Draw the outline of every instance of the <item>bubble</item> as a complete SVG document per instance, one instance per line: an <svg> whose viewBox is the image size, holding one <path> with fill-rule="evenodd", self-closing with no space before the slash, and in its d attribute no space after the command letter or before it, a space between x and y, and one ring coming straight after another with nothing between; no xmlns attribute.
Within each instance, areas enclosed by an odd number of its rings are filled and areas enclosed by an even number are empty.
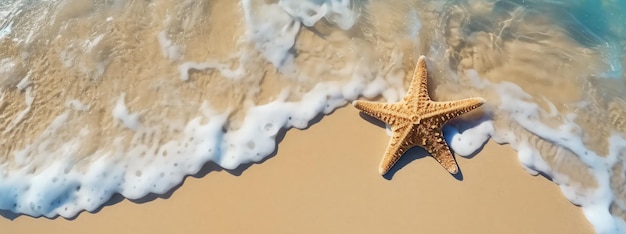
<svg viewBox="0 0 626 234"><path fill-rule="evenodd" d="M267 123L264 127L265 131L271 131L273 128L273 124L269 123Z"/></svg>
<svg viewBox="0 0 626 234"><path fill-rule="evenodd" d="M255 143L252 141L248 141L246 145L249 149L254 149L255 147Z"/></svg>

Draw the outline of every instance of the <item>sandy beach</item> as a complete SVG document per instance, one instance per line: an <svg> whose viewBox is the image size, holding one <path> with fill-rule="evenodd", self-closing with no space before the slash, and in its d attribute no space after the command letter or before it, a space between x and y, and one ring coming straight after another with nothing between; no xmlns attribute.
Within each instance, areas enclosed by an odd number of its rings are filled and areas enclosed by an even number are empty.
<svg viewBox="0 0 626 234"><path fill-rule="evenodd" d="M73 220L37 218L21 216L0 219L3 233L287 233L594 233L591 225L587 222L580 209L565 199L555 184L540 176L531 176L521 166L514 151L508 146L489 142L481 152L471 158L456 157L463 176L456 178L450 175L432 157L421 157L423 151L414 149L408 152L393 170L392 176L382 177L377 172L377 167L388 140L385 130L363 119L351 105L337 111L306 130L289 130L278 148L278 153L265 161L238 172L229 172L210 166L199 177L188 177L182 186L170 194L138 203L125 200L103 208L95 213L83 212Z"/></svg>

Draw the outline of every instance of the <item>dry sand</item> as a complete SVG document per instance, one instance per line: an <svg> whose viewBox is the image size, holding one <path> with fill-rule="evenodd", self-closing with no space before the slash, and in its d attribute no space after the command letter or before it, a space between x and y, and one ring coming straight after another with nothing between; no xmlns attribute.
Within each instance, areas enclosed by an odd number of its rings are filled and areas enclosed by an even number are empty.
<svg viewBox="0 0 626 234"><path fill-rule="evenodd" d="M104 208L95 213L83 213L73 220L58 218L54 220L21 216L14 219L0 219L2 233L272 233L593 233L591 225L585 219L580 208L573 205L564 198L556 185L540 176L530 176L521 166L510 147L490 143L476 156L470 159L456 157L463 175L460 180L450 175L430 157L421 157L423 150L410 150L392 171L393 177L389 180L377 174L377 167L388 140L385 130L361 118L353 107L348 106L325 118L319 123L304 131L290 130L279 146L278 154L262 163L250 167L238 176L225 171L212 171L201 178L188 177L184 184L166 199L159 198L139 204L126 200Z"/></svg>

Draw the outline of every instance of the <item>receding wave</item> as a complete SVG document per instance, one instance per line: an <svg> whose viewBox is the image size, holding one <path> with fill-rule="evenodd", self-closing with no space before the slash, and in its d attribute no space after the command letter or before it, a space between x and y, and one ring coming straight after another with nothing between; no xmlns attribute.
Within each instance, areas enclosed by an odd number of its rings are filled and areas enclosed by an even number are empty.
<svg viewBox="0 0 626 234"><path fill-rule="evenodd" d="M489 138L517 149L520 161L532 175L540 173L558 184L566 198L580 206L599 234L625 232L626 204L624 158L626 154L626 112L623 51L626 47L626 4L615 1L466 0L448 1L415 0L359 1L258 1L254 0L176 1L81 1L67 0L39 2L12 0L0 3L0 191L0 209L33 216L72 217L84 210L94 211L116 193L135 200L151 193L164 193L182 182L185 176L196 173L209 162L230 170L259 161L276 151L276 139L285 129L309 127L311 121L359 98L396 102L404 94L415 60L421 55L427 55L431 74L432 95L437 101L483 95L488 101L478 113L450 123L444 131L453 150L462 156L474 153Z"/></svg>

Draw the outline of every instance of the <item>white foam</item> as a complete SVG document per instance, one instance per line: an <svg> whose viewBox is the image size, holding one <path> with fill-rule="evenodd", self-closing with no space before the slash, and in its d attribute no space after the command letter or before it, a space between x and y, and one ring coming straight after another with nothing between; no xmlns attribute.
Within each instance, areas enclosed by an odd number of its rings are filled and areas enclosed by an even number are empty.
<svg viewBox="0 0 626 234"><path fill-rule="evenodd" d="M279 4L285 11L308 27L312 27L317 22L324 17L330 22L337 24L341 29L346 30L350 29L355 24L356 18L356 14L351 8L351 1L347 0L334 0L312 1L290 0L280 0Z"/></svg>
<svg viewBox="0 0 626 234"><path fill-rule="evenodd" d="M53 120L41 134L34 139L32 144L27 146L23 149L15 150L12 154L15 165L22 171L28 171L41 165L48 165L45 163L52 159L51 157L44 157L40 155L48 155L49 151L48 146L52 144L55 139L49 137L61 129L67 121L69 114L68 112L64 112L53 119ZM28 180L24 180L25 185L30 182ZM4 171L8 174L11 171ZM39 192L45 192L44 190Z"/></svg>
<svg viewBox="0 0 626 234"><path fill-rule="evenodd" d="M70 112L65 112L60 116L33 142L32 146L17 153L15 157L16 162L25 168L18 174L13 174L0 184L1 191L14 191L0 200L0 208L30 215L51 217L58 214L69 218L84 210L93 211L116 192L132 199L140 198L149 193L163 193L181 182L185 175L197 173L206 162L213 161L225 168L232 169L244 163L260 161L275 150L276 137L280 129L293 127L305 129L313 118L320 114L327 114L338 107L346 104L348 97L352 99L365 90L370 90L374 96L377 90L384 90L385 82L373 82L365 86L363 81L376 79L371 71L352 65L352 80L346 84L327 82L318 84L298 102L286 102L286 91L272 102L251 108L239 129L235 131L222 132L229 113L217 113L205 104L198 112L203 114L178 127L171 123L171 127L184 129L182 137L160 144L138 145L130 149L123 148L128 139L118 138L113 145L120 148L112 152L95 152L101 155L84 170L79 170L71 157L58 159L46 166L38 169L38 173L29 173L28 165L33 164L29 155L75 155L81 144L80 140L90 131L86 128L73 140L65 143L55 151L42 151L46 147L34 147L49 144L53 139L46 137L62 130ZM142 126L138 120L139 115L129 111L125 101L125 95L121 94L112 107L112 116L124 126L137 132L130 145L138 144L141 135L154 135L157 139L165 133L150 126ZM66 103L71 109L84 110L90 108L75 100L71 100ZM27 191L23 188L26 184L32 184ZM136 156L148 152L144 157Z"/></svg>
<svg viewBox="0 0 626 234"><path fill-rule="evenodd" d="M129 139L118 138L114 144L120 148L112 152L97 152L101 155L84 170L78 170L70 159L58 160L34 174L28 173L28 169L24 169L19 176L11 176L0 184L2 191L14 191L15 196L4 196L0 203L0 208L36 216L42 215L51 217L57 214L67 217L72 217L82 210L94 211L114 193L119 193L128 198L135 199L142 197L149 193L163 193L181 182L185 175L197 173L206 162L213 161L227 169L233 169L244 163L257 162L275 151L276 137L280 130L293 127L298 128L306 128L311 120L320 114L327 114L337 108L346 104L349 99L355 98L365 90L384 90L385 82L374 82L364 85L363 80L374 80L373 73L366 69L357 69L356 63L349 71L354 71L351 81L345 84L334 82L319 83L298 102L286 102L287 93L283 92L272 102L249 109L241 127L237 130L226 132L222 130L230 113L217 113L206 104L198 111L203 114L180 126L184 131L181 137L162 144L138 145L130 149L125 149L124 144ZM122 93L113 107L113 117L126 127L137 131L130 143L134 146L142 135L153 135L158 139L163 133L149 126L139 126L138 115L129 113ZM64 112L34 143L33 146L45 144L52 139L44 137L62 130L63 123L67 120L68 112ZM82 137L78 136L75 140L67 142L55 152L37 152L38 154L57 155L74 155ZM15 158L24 165L32 164L28 157L37 148L28 148ZM69 101L68 105L78 109L88 108L75 101ZM22 186L26 184L33 184L26 193ZM85 129L81 134L85 135L90 131ZM145 152L149 152L141 157L135 157ZM172 128L179 128L173 123Z"/></svg>
<svg viewBox="0 0 626 234"><path fill-rule="evenodd" d="M569 114L562 119L562 124L556 128L552 128L541 122L539 117L557 117L553 104L544 99L551 110L545 111L532 101L532 97L515 84L507 82L503 82L495 84L480 79L475 71L466 71L465 75L478 87L495 90L499 95L501 105L498 106L498 110L503 111L512 117L515 122L530 132L556 145L571 151L584 163L588 166L598 184L598 188L591 191L587 190L582 191L571 183L571 179L564 175L554 171L542 158L538 151L527 141L518 139L512 134L507 132L495 133L494 140L504 143L510 143L512 147L518 151L519 160L531 174L543 173L551 177L554 182L559 185L565 197L573 203L581 206L585 215L597 233L623 233L626 229L622 220L609 214L609 206L614 200L610 185L610 170L617 161L620 151L626 149L626 140L615 132L610 138L609 145L610 151L608 157L602 157L584 146L578 126L574 122L575 115Z"/></svg>
<svg viewBox="0 0 626 234"><path fill-rule="evenodd" d="M260 2L256 2L251 0L242 0L242 4L244 11L247 28L245 36L255 43L256 49L260 51L266 59L276 67L280 67L284 64L291 64L293 59L293 54L289 52L295 42L295 38L300 28L300 22L295 20L277 4L264 4Z"/></svg>
<svg viewBox="0 0 626 234"><path fill-rule="evenodd" d="M488 120L484 120L476 125L461 132L459 132L458 129L452 126L446 125L443 130L446 140L454 152L462 156L466 157L471 155L478 151L490 138L494 131L492 122Z"/></svg>
<svg viewBox="0 0 626 234"><path fill-rule="evenodd" d="M183 59L184 56L182 47L173 43L167 36L165 31L161 31L158 35L157 38L159 43L161 47L161 51L165 58L176 61L179 60Z"/></svg>
<svg viewBox="0 0 626 234"><path fill-rule="evenodd" d="M184 127L184 136L179 140L173 140L161 145L142 145L124 153L123 149L113 152L105 153L94 161L82 172L73 166L77 164L70 158L59 158L48 163L36 163L28 160L28 155L34 152L40 155L76 155L82 140L89 131L84 128L77 137L65 143L55 151L42 151L45 147L29 148L15 154L16 163L24 165L23 169L17 171L9 170L4 164L0 169L0 174L9 175L1 180L0 189L6 192L0 193L0 208L30 215L52 217L57 215L72 217L82 210L93 211L99 207L115 193L120 193L128 198L134 199L141 198L150 193L164 193L174 186L181 183L185 175L197 173L206 162L220 153L219 142L223 134L221 130L228 116L227 114L213 114L207 123L201 124L202 115L192 120ZM43 145L52 139L44 137L61 130L69 115L65 113L55 119L33 146ZM138 155L143 150L154 152L155 148L159 148L158 154L127 158L127 155ZM139 131L160 134L155 130L142 127ZM37 169L37 173L31 173L33 165L46 165ZM215 113L210 110L204 110L205 113ZM121 145L123 138L115 143Z"/></svg>
<svg viewBox="0 0 626 234"><path fill-rule="evenodd" d="M16 86L17 89L18 87L18 90L22 91L31 84L31 82L29 78L31 73L28 73L27 76L22 79Z"/></svg>
<svg viewBox="0 0 626 234"><path fill-rule="evenodd" d="M117 120L121 123L127 128L129 129L136 130L138 129L140 125L139 118L139 114L135 113L130 113L125 103L125 94L122 94L118 99L114 108L112 112L113 118Z"/></svg>
<svg viewBox="0 0 626 234"><path fill-rule="evenodd" d="M180 75L180 79L184 81L189 80L189 72L192 70L196 70L201 71L209 69L214 69L218 70L223 77L235 80L241 79L245 74L244 68L240 65L234 70L230 68L228 64L221 63L213 61L199 63L197 62L186 61L181 63L178 68Z"/></svg>
<svg viewBox="0 0 626 234"><path fill-rule="evenodd" d="M245 163L258 162L275 150L277 136L282 129L295 128L306 128L314 118L321 114L327 114L363 94L370 97L376 96L391 87L386 81L392 78L396 80L394 88L402 77L382 77L378 68L364 63L352 64L333 72L353 78L347 83L329 81L317 84L297 102L286 102L288 92L284 92L272 102L248 109L245 118L237 130L224 131L230 111L218 113L206 102L198 111L198 115L186 123L168 120L158 126L151 126L140 122L140 114L129 111L125 94L121 94L111 106L111 116L118 126L132 130L132 139L117 137L109 147L111 151L97 150L85 160L78 153L93 129L86 127L80 130L74 138L61 142L53 136L64 131L74 111L87 111L91 107L76 100L67 100L65 104L68 109L55 118L49 126L27 146L13 152L14 166L18 171L2 163L0 170L4 176L0 178L0 209L31 215L52 217L56 215L71 217L83 210L94 211L117 192L130 199L142 198L149 193L163 193L182 182L185 175L197 173L205 163L212 161L227 169L233 169ZM256 1L243 0L242 5L245 13L246 31L243 39L253 43L257 51L284 75L297 81L309 79L294 62L291 50L303 20L310 26L322 17L305 18L296 15L306 13L293 11L294 2L283 1L272 4ZM233 55L239 58L237 67L217 61L200 62L182 61L181 47L173 43L162 31L157 37L162 54L168 59L181 60L178 66L181 80L189 80L189 70L216 69L224 78L237 80L247 77L245 63L256 52L246 51ZM319 11L323 17L345 29L353 26L356 15L351 11L349 1L327 1L310 5ZM83 72L91 71L74 54L93 50L106 36L99 35L89 40L73 42L60 55L60 59L66 68L77 68ZM15 65L10 59L0 61L2 73L11 73ZM30 97L28 82L25 78L19 86L26 90L26 98ZM163 128L182 130L175 138ZM389 100L399 99L396 90L386 95ZM35 33L31 32L24 40L33 40ZM154 139L167 139L166 142L151 141Z"/></svg>

